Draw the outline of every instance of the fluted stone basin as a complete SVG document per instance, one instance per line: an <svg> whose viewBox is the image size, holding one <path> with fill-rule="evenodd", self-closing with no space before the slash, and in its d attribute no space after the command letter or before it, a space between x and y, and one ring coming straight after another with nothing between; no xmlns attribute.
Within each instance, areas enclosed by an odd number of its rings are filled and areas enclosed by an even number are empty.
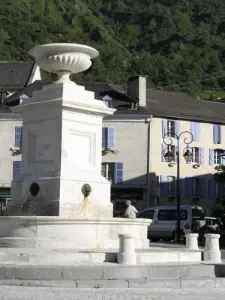
<svg viewBox="0 0 225 300"><path fill-rule="evenodd" d="M141 248L145 249L149 247L149 242L147 238L147 229L151 221L147 219L126 219L122 218L84 219L73 219L50 216L7 216L0 218L0 247L17 248L31 248L72 249L118 249L119 243L118 234L125 233L129 233L134 236L136 243L136 248Z"/></svg>

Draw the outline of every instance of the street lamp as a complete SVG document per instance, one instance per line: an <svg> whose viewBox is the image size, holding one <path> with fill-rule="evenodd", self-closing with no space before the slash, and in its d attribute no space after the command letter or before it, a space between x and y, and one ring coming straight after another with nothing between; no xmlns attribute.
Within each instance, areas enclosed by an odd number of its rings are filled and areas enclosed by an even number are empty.
<svg viewBox="0 0 225 300"><path fill-rule="evenodd" d="M175 156L177 164L177 174L176 191L177 209L177 213L176 234L176 240L180 242L180 143L181 137L185 136L184 137L183 142L186 146L187 145L191 144L193 140L193 136L191 132L187 131L184 131L178 135L174 133L172 137L170 132L169 132L164 135L163 140L164 144L168 146L167 149L166 153L163 154L165 158L166 161L170 163L174 160L174 156ZM184 160L188 163L192 161L192 153L187 147L185 151L183 154ZM173 154L171 150L169 150L169 146L173 146L174 139L176 139L177 145L177 150L175 151L175 155Z"/></svg>

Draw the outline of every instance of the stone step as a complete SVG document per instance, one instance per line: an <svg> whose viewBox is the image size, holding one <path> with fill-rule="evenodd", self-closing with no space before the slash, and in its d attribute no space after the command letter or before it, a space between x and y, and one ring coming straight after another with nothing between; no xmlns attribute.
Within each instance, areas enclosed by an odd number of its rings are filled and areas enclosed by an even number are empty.
<svg viewBox="0 0 225 300"><path fill-rule="evenodd" d="M115 289L115 288L150 289L182 289L180 288L189 289L204 289L225 288L225 278L197 278L193 279L167 279L139 280L130 280L128 279L124 280L120 279L116 280L76 280L71 281L47 280L0 280L0 286L10 286L39 287L45 287L71 289L77 288L80 289L85 289L89 288L93 289L110 288Z"/></svg>
<svg viewBox="0 0 225 300"><path fill-rule="evenodd" d="M102 250L97 251L92 250L86 251L88 250L77 250L59 249L55 250L51 249L34 249L24 248L26 249L18 248L2 248L0 251L0 262L5 264L10 263L20 264L22 263L26 264L39 265L56 265L54 264L63 265L75 265L79 262L94 263L113 262L117 262L117 254L118 250L108 250L110 251ZM136 250L137 256L137 264L171 263L201 262L201 258L202 254L201 251L190 251L183 249L167 249L163 248L159 249L150 248L147 250Z"/></svg>
<svg viewBox="0 0 225 300"><path fill-rule="evenodd" d="M75 282L83 281L88 282L99 281L102 283L110 281L112 283L118 280L132 283L132 282L144 285L153 280L164 280L168 281L172 280L177 282L181 280L214 280L218 277L225 278L225 265L223 264L214 265L210 264L185 264L150 265L128 266L107 263L103 264L93 264L85 265L80 262L80 265L74 266L54 266L22 265L17 265L13 264L9 265L0 265L0 280L15 280L54 281L77 281Z"/></svg>

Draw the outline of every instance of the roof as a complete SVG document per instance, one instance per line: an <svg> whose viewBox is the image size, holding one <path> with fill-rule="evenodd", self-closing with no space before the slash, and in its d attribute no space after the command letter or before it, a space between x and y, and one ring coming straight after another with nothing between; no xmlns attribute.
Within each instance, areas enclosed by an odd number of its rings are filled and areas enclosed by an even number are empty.
<svg viewBox="0 0 225 300"><path fill-rule="evenodd" d="M26 86L32 71L34 64L33 62L13 62L1 61L0 64L0 88L9 90L10 89L15 89L22 88Z"/></svg>
<svg viewBox="0 0 225 300"><path fill-rule="evenodd" d="M150 114L154 116L161 117L173 118L177 119L196 120L213 123L215 122L225 124L225 104L213 101L197 100L186 94L148 89L146 94L147 98L147 108Z"/></svg>
<svg viewBox="0 0 225 300"><path fill-rule="evenodd" d="M225 103L199 100L193 98L187 94L183 93L171 92L151 89L147 89L146 94L146 107L140 107L137 109L131 109L131 103L136 101L128 97L125 93L122 85L118 85L103 83L95 83L81 82L77 84L84 85L86 90L95 92L95 98L99 99L105 95L111 96L113 100L112 107L117 109L114 115L151 115L154 117L160 117L189 120L194 120L211 123L218 123L225 124ZM19 98L24 94L31 98L33 91L41 89L47 83L39 81L35 81L34 83L26 87L22 90L7 98L7 103L10 105L17 105L19 102Z"/></svg>

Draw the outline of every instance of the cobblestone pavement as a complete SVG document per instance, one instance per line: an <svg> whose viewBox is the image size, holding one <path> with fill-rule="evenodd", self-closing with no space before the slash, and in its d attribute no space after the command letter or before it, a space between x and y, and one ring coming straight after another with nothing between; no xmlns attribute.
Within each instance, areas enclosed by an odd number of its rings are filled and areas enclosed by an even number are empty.
<svg viewBox="0 0 225 300"><path fill-rule="evenodd" d="M157 289L98 289L76 289L54 288L46 288L2 286L0 290L0 299L3 300L49 300L87 300L134 300L201 300L220 300L224 299L225 289L216 289L212 290L208 289L183 289L179 290L171 289L165 289L161 290Z"/></svg>

